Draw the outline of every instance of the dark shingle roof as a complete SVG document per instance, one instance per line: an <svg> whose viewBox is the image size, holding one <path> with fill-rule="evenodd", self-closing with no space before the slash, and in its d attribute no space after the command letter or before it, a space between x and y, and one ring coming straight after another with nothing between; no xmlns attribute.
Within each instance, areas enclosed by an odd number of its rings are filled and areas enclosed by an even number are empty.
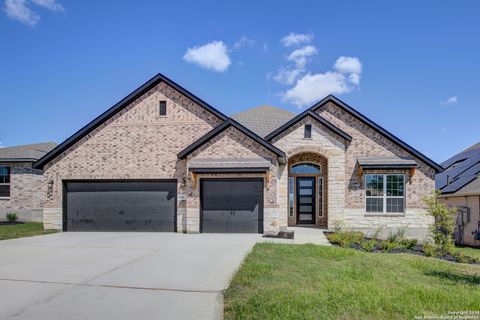
<svg viewBox="0 0 480 320"><path fill-rule="evenodd" d="M409 158L389 157L361 157L357 159L359 166L366 169L401 168L414 168L417 166L417 162L413 159Z"/></svg>
<svg viewBox="0 0 480 320"><path fill-rule="evenodd" d="M41 158L55 147L57 146L57 143L51 142L44 142L46 143L41 143L8 147L0 148L0 161L35 161Z"/></svg>
<svg viewBox="0 0 480 320"><path fill-rule="evenodd" d="M480 194L480 144L478 143L454 156L442 163L442 166L446 169L442 173L436 175L436 188L440 190L442 194L453 194L457 195L466 194Z"/></svg>
<svg viewBox="0 0 480 320"><path fill-rule="evenodd" d="M264 137L279 127L293 118L295 114L286 110L277 107L271 106L260 106L258 107L252 108L242 112L237 113L231 116L232 118L240 123L258 135Z"/></svg>

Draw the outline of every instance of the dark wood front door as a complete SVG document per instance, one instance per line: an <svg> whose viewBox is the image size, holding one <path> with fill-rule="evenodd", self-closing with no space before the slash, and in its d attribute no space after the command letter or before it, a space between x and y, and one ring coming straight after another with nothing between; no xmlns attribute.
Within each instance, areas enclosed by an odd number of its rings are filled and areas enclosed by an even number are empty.
<svg viewBox="0 0 480 320"><path fill-rule="evenodd" d="M297 204L296 202L297 210L297 224L315 224L315 177L297 177L296 183L297 191Z"/></svg>

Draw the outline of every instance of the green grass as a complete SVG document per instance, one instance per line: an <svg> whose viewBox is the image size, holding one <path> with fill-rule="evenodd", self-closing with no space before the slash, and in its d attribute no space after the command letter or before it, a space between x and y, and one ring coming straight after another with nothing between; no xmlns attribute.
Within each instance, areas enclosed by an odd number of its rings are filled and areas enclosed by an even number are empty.
<svg viewBox="0 0 480 320"><path fill-rule="evenodd" d="M48 234L56 232L55 230L43 230L43 223L33 222L29 222L24 224L4 225L0 225L0 240L4 240L9 239L25 237Z"/></svg>
<svg viewBox="0 0 480 320"><path fill-rule="evenodd" d="M468 255L474 257L480 258L480 246L479 248L465 247L461 247L457 246L456 249L460 251L466 255Z"/></svg>
<svg viewBox="0 0 480 320"><path fill-rule="evenodd" d="M353 249L309 245L257 244L234 277L225 294L225 319L412 319L416 316L427 315L446 315L448 311L457 311L480 310L480 266L453 263L437 259L407 254L364 253Z"/></svg>

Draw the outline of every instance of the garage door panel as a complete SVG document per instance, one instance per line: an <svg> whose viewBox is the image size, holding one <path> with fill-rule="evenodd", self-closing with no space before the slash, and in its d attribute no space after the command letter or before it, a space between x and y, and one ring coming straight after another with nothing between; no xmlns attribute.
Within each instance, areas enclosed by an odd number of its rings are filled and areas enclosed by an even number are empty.
<svg viewBox="0 0 480 320"><path fill-rule="evenodd" d="M176 182L141 182L124 181L120 182L66 182L66 229L70 231L175 231Z"/></svg>
<svg viewBox="0 0 480 320"><path fill-rule="evenodd" d="M201 179L202 232L209 233L263 233L263 179Z"/></svg>

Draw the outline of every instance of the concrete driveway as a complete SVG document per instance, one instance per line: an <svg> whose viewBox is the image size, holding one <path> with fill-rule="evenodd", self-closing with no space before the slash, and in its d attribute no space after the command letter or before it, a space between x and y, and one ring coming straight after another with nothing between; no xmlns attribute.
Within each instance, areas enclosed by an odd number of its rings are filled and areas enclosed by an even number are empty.
<svg viewBox="0 0 480 320"><path fill-rule="evenodd" d="M0 241L0 319L72 320L81 319L136 319L217 319L223 316L223 290L227 288L230 279L254 244L261 239L260 235L207 234L193 235L170 233L60 233L51 235Z"/></svg>

